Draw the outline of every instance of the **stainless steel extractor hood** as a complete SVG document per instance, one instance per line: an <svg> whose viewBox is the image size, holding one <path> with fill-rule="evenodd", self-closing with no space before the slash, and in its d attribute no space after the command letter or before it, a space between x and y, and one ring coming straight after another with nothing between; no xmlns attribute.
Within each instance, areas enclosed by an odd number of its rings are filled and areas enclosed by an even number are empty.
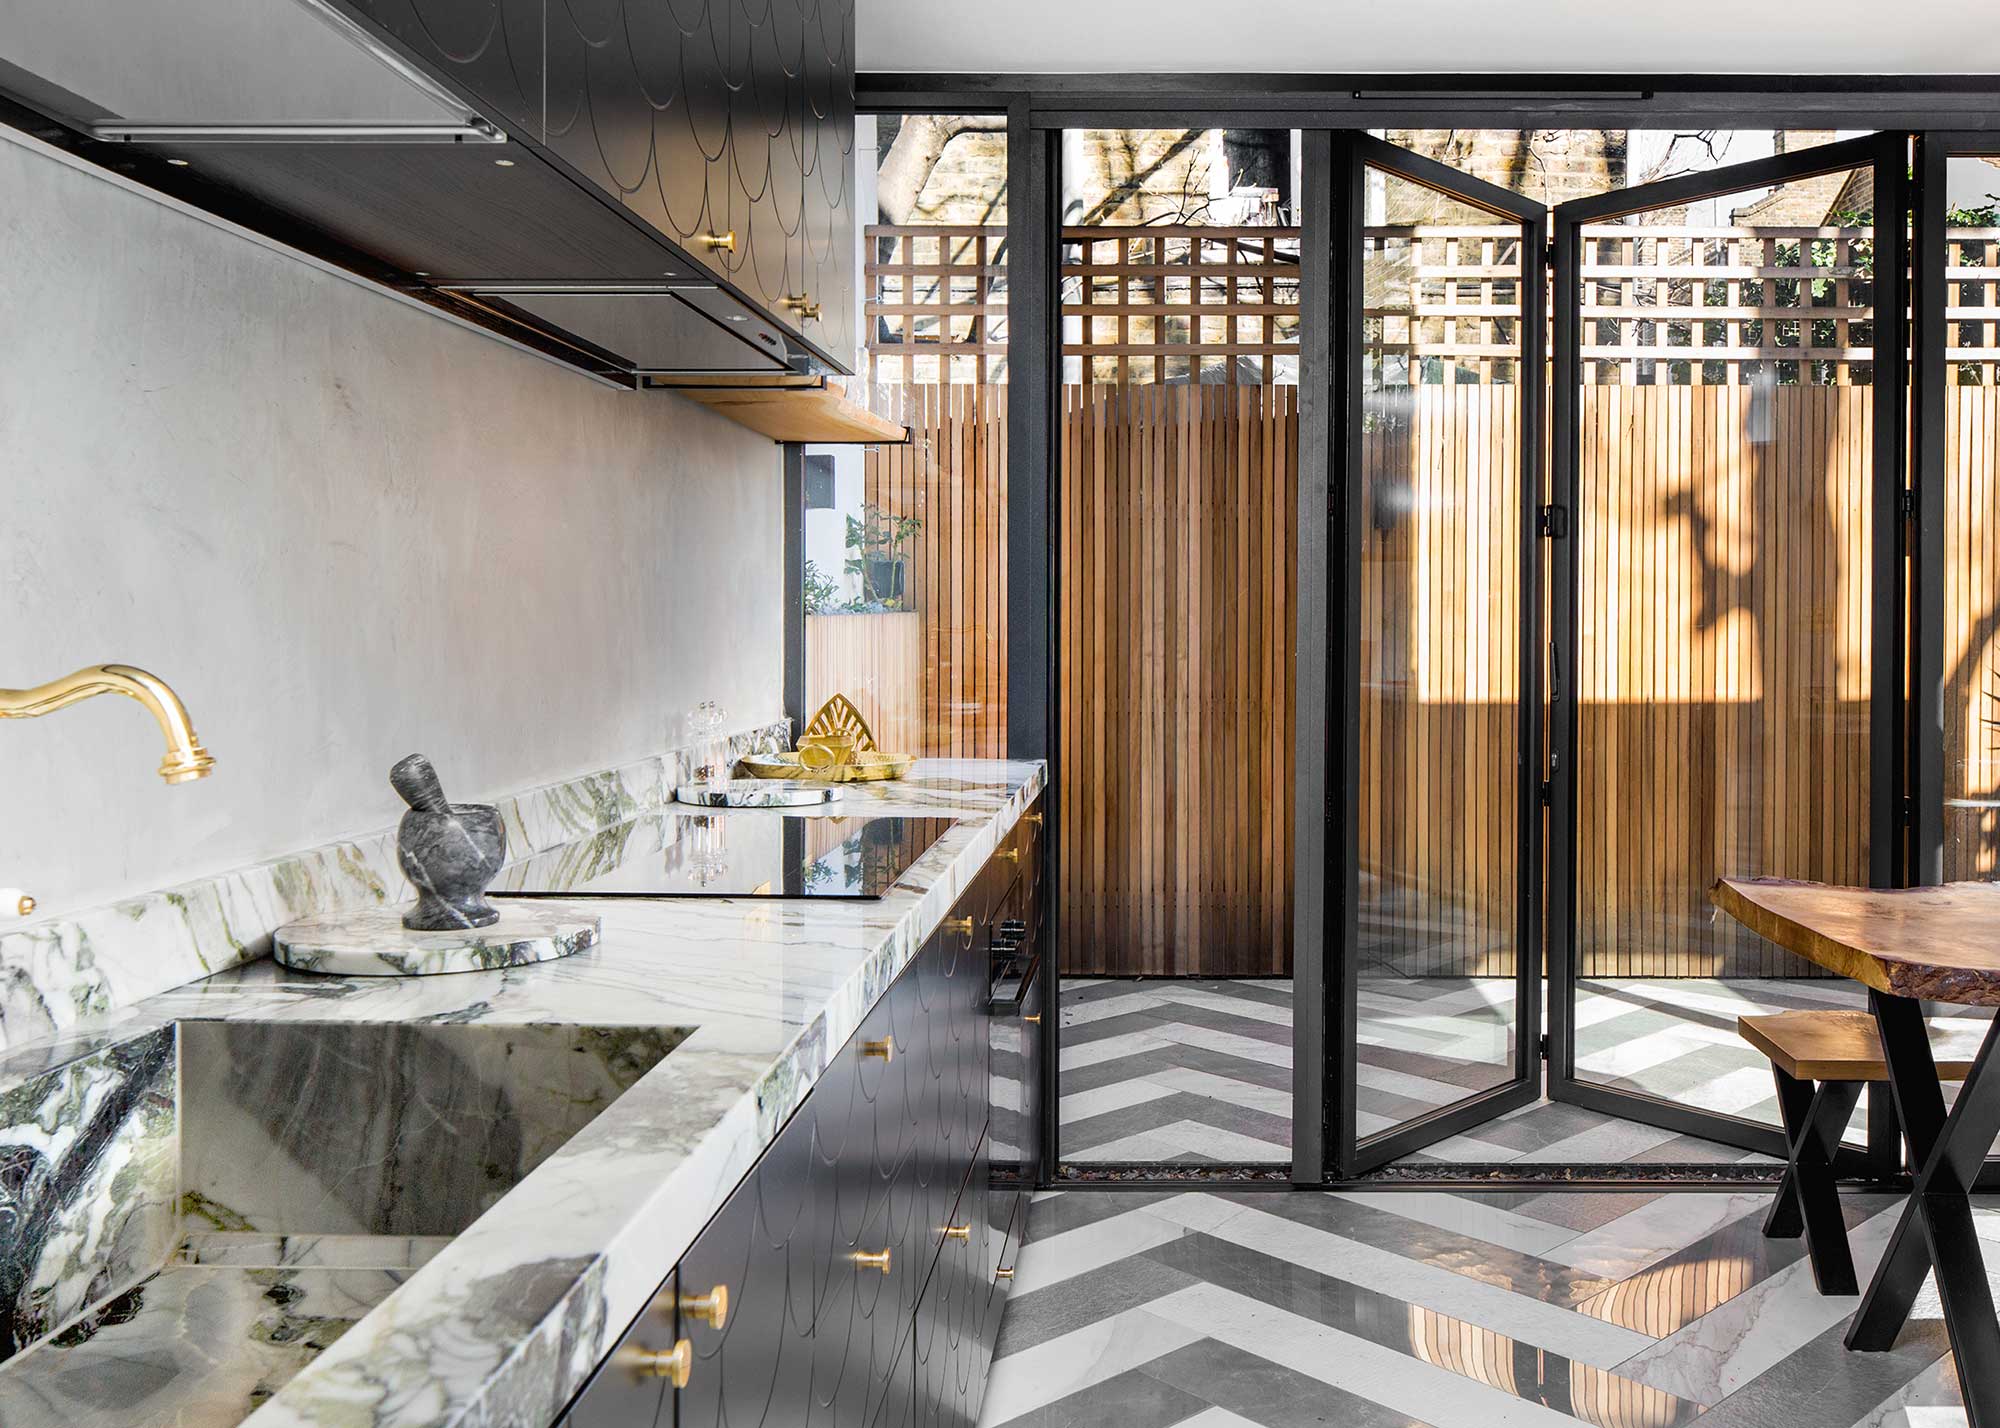
<svg viewBox="0 0 2000 1428"><path fill-rule="evenodd" d="M316 0L173 0L169 3L127 3L117 0L0 0L0 55L10 87L46 113L106 138L153 136L145 131L170 131L182 142L255 134L339 137L386 130L442 142L497 138L493 128L425 76L370 39L355 23Z"/></svg>

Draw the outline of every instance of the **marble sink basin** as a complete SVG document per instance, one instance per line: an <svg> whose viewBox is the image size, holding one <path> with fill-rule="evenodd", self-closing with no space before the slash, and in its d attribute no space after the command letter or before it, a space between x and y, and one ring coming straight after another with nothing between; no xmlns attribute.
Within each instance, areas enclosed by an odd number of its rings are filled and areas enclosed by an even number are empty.
<svg viewBox="0 0 2000 1428"><path fill-rule="evenodd" d="M64 1066L0 1099L0 1165L26 1166L27 1195L0 1195L0 1424L13 1428L120 1428L165 1423L224 1428L241 1422L525 1179L683 1041L689 1028L432 1022L184 1020Z"/></svg>
<svg viewBox="0 0 2000 1428"><path fill-rule="evenodd" d="M444 1238L458 1234L663 1058L686 1034L674 1028L408 1023L197 1021L180 1023L180 1207L188 1229L267 1234Z"/></svg>

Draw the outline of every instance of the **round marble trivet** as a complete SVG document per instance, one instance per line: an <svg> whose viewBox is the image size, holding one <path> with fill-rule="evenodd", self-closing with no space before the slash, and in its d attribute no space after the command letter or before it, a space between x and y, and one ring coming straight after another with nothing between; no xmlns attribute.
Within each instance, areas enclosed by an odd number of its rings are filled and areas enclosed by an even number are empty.
<svg viewBox="0 0 2000 1428"><path fill-rule="evenodd" d="M413 976L479 971L528 964L569 956L596 944L601 924L599 918L502 902L500 920L484 928L412 932L400 920L410 904L372 907L320 918L305 919L280 927L274 935L274 958L283 965L297 969L348 976Z"/></svg>
<svg viewBox="0 0 2000 1428"><path fill-rule="evenodd" d="M818 805L831 802L840 797L840 789L829 784L779 779L775 780L749 778L729 780L712 784L689 784L677 786L674 792L675 801L698 806L721 807L789 807Z"/></svg>

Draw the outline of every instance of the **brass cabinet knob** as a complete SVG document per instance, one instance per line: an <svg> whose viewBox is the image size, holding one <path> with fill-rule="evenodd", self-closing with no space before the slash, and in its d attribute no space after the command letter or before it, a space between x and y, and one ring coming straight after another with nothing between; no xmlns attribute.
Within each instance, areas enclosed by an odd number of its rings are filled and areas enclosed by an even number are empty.
<svg viewBox="0 0 2000 1428"><path fill-rule="evenodd" d="M887 1276L891 1268L891 1250L886 1248L877 1252L858 1251L853 1253L852 1258L857 1267L863 1269L874 1269Z"/></svg>
<svg viewBox="0 0 2000 1428"><path fill-rule="evenodd" d="M635 1347L621 1351L621 1356L637 1375L647 1378L666 1378L676 1390L686 1388L691 1376L692 1364L692 1349L690 1340L680 1338L670 1350L652 1350Z"/></svg>
<svg viewBox="0 0 2000 1428"><path fill-rule="evenodd" d="M821 304L811 301L805 294L794 297L788 296L780 300L780 305L796 313L804 321L816 321L820 319L822 311Z"/></svg>
<svg viewBox="0 0 2000 1428"><path fill-rule="evenodd" d="M678 1301L679 1312L685 1317L705 1323L711 1328L719 1330L726 1326L729 1307L729 1293L726 1285L716 1285L705 1295L680 1294Z"/></svg>
<svg viewBox="0 0 2000 1428"><path fill-rule="evenodd" d="M948 1225L943 1232L945 1238L949 1240L965 1241L969 1239L970 1225Z"/></svg>
<svg viewBox="0 0 2000 1428"><path fill-rule="evenodd" d="M1032 1014L1025 1014L1022 1019L1027 1022L1032 1024L1039 1025L1042 1020L1042 1016L1039 1012Z"/></svg>
<svg viewBox="0 0 2000 1428"><path fill-rule="evenodd" d="M1013 1279L1015 1272L1014 1267L1002 1267L996 1269L995 1274L996 1280L1002 1282L1009 1282Z"/></svg>
<svg viewBox="0 0 2000 1428"><path fill-rule="evenodd" d="M1044 815L1040 812L1031 812L1024 815L1021 821L1032 826L1039 827L1044 824Z"/></svg>
<svg viewBox="0 0 2000 1428"><path fill-rule="evenodd" d="M7 916L25 918L33 912L37 905L36 899L19 888L0 889L0 916Z"/></svg>
<svg viewBox="0 0 2000 1428"><path fill-rule="evenodd" d="M733 229L720 234L709 232L701 235L698 241L707 249L734 252L737 244L737 234Z"/></svg>
<svg viewBox="0 0 2000 1428"><path fill-rule="evenodd" d="M866 1057L879 1058L886 1062L893 1061L895 1053L894 1037L886 1037L879 1040L864 1041L861 1045L861 1054Z"/></svg>
<svg viewBox="0 0 2000 1428"><path fill-rule="evenodd" d="M970 916L945 919L941 925L942 929L953 934L971 938L974 928L974 921Z"/></svg>
<svg viewBox="0 0 2000 1428"><path fill-rule="evenodd" d="M997 850L993 856L997 859L1018 863L1021 855L1019 846L1006 846Z"/></svg>

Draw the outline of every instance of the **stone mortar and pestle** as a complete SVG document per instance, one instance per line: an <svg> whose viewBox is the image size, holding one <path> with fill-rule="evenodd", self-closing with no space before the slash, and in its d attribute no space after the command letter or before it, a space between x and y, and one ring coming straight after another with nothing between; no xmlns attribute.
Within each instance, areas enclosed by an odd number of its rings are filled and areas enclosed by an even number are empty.
<svg viewBox="0 0 2000 1428"><path fill-rule="evenodd" d="M487 927L500 919L500 911L484 898L484 892L505 862L506 834L497 809L491 805L453 804L446 799L434 768L424 755L413 754L398 761L390 771L390 783L409 806L398 825L398 863L419 894L415 907L401 919L405 928L419 932Z"/></svg>

